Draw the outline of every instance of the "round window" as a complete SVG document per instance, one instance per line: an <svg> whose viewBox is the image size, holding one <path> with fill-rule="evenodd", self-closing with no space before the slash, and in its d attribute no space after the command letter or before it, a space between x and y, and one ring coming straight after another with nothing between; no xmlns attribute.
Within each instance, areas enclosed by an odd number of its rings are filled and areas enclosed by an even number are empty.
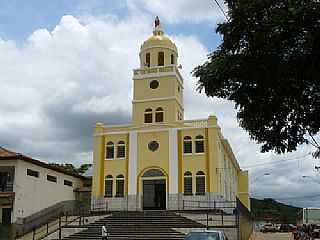
<svg viewBox="0 0 320 240"><path fill-rule="evenodd" d="M158 88L159 84L160 83L156 80L152 80L150 83L150 87L151 89L155 89Z"/></svg>
<svg viewBox="0 0 320 240"><path fill-rule="evenodd" d="M150 141L152 142L149 142L148 146L149 150L154 152L155 151L159 148L159 143L155 141Z"/></svg>

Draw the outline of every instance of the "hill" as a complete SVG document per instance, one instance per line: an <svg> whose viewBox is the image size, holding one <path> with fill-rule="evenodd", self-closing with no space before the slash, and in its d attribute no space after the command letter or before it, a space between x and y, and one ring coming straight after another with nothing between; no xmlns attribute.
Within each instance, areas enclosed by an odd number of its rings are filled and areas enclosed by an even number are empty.
<svg viewBox="0 0 320 240"><path fill-rule="evenodd" d="M289 205L284 204L276 201L276 200L270 198L266 198L262 200L253 198L251 198L251 211L254 218L254 220L258 220L270 222L285 223L291 223L296 224L297 214L301 208Z"/></svg>

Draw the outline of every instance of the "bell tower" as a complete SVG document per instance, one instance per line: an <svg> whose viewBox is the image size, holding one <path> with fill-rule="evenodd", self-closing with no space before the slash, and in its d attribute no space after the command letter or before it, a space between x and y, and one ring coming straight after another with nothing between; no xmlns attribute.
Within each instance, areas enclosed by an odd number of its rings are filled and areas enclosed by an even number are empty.
<svg viewBox="0 0 320 240"><path fill-rule="evenodd" d="M172 125L182 121L184 117L183 96L183 79L178 68L178 52L176 46L169 38L164 35L159 18L156 17L154 25L153 35L146 40L141 46L140 53L140 68L134 70L133 82L134 81L132 108L133 110L133 125L137 126L156 125Z"/></svg>

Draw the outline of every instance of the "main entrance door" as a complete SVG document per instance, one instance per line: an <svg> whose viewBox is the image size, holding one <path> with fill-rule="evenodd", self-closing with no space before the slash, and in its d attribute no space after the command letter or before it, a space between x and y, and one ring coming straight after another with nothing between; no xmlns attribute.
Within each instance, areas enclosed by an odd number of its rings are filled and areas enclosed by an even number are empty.
<svg viewBox="0 0 320 240"><path fill-rule="evenodd" d="M166 208L166 182L163 178L163 180L143 180L143 209L146 210L165 210Z"/></svg>
<svg viewBox="0 0 320 240"><path fill-rule="evenodd" d="M2 224L11 224L11 213L12 209L10 208L2 208Z"/></svg>

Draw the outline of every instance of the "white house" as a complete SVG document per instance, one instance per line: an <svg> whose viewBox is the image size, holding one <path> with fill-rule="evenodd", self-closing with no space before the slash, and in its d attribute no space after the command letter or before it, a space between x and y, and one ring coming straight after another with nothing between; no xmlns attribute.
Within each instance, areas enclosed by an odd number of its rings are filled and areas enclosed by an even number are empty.
<svg viewBox="0 0 320 240"><path fill-rule="evenodd" d="M63 201L72 200L76 200L76 194L75 190L83 187L83 180L87 178L80 175L74 174L40 161L36 160L24 155L0 147L0 223L15 223L20 218L24 218Z"/></svg>

